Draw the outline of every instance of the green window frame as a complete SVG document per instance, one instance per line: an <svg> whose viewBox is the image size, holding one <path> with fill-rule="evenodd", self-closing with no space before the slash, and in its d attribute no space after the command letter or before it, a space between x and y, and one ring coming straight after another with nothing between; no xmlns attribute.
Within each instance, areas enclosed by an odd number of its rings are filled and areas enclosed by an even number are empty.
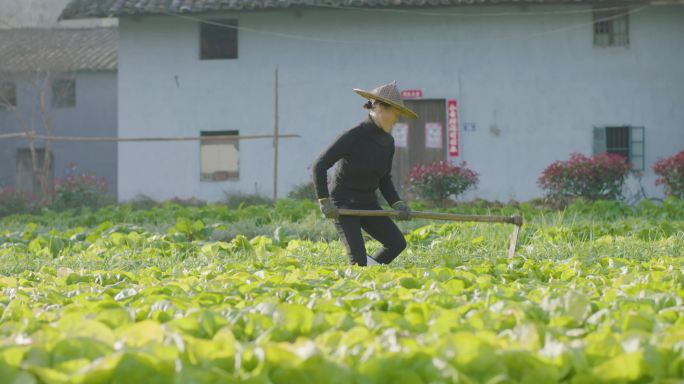
<svg viewBox="0 0 684 384"><path fill-rule="evenodd" d="M595 47L629 47L629 14L630 10L626 8L615 9L615 7L595 6L593 12L593 43Z"/></svg>
<svg viewBox="0 0 684 384"><path fill-rule="evenodd" d="M603 153L610 153L626 155L632 167L633 171L645 171L645 128L640 126L608 126L606 127L594 127L593 151L595 155Z"/></svg>

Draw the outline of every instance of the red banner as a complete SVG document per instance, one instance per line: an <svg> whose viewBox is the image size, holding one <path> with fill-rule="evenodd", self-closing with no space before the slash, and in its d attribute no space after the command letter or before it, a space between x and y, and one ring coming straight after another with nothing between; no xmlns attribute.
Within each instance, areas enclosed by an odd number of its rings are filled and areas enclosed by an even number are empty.
<svg viewBox="0 0 684 384"><path fill-rule="evenodd" d="M448 142L449 156L453 157L457 157L459 154L459 143L458 120L458 115L457 100L451 98L448 102Z"/></svg>

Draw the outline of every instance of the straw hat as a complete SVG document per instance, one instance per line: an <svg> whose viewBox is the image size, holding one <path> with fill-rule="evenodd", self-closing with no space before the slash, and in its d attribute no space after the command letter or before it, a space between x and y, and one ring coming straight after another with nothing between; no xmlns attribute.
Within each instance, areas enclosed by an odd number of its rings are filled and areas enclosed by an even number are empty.
<svg viewBox="0 0 684 384"><path fill-rule="evenodd" d="M355 88L352 90L366 99L374 100L378 100L388 104L398 109L400 113L412 119L416 119L418 116L415 112L406 107L403 102L399 89L397 88L396 81L393 81L392 83L380 86L370 91L366 91L361 89Z"/></svg>

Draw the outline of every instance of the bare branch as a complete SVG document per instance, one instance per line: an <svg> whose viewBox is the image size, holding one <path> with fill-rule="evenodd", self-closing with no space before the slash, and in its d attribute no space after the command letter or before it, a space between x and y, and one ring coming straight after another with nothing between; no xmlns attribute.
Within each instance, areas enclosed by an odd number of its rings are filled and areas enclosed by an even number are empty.
<svg viewBox="0 0 684 384"><path fill-rule="evenodd" d="M54 133L54 124L52 108L49 104L53 81L57 79L63 79L76 78L67 59L63 58L58 58L48 53L60 46L60 39L55 37L51 31L33 31L28 37L24 36L28 43L21 46L16 54L22 56L22 65L20 70L15 70L9 74L15 87L13 91L0 90L0 106L13 111L19 128L26 134L31 155L32 169L45 197L51 198L51 182L50 178L52 137ZM17 108L15 104L17 83L20 83L30 99L34 100L28 108ZM36 119L39 123L37 129L45 133L41 148L42 156L39 156L39 151L36 144L32 124ZM14 33L25 33L25 31L4 31L5 36L11 38L18 36ZM64 99L58 92L51 97ZM4 66L0 68L5 74L7 70ZM0 64L4 64L2 58L0 58Z"/></svg>

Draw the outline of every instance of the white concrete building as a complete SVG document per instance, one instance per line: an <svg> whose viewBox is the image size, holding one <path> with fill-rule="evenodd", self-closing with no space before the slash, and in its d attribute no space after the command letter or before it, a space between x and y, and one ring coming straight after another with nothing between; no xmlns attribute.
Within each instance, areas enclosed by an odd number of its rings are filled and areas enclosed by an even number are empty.
<svg viewBox="0 0 684 384"><path fill-rule="evenodd" d="M684 6L678 3L622 1L610 3L607 10L599 11L600 2L585 1L497 2L495 7L486 0L479 6L466 5L457 0L446 0L438 7L414 0L400 0L395 8L353 1L318 1L270 3L250 0L189 2L145 1L121 3L113 0L82 0L70 3L61 17L119 17L118 130L121 137L198 136L204 134L272 134L274 127L274 69L279 66L279 132L302 137L280 140L279 195L284 196L293 186L310 180L310 164L335 136L365 118L362 99L351 91L354 86L368 89L396 79L401 89L417 90L423 96L410 103L423 117L408 126L407 148L397 148L395 183L411 164L440 158L466 163L480 175L480 187L465 197L503 200L526 200L543 194L535 182L545 167L575 151L589 155L596 149L628 153L636 168L645 169L643 182L649 194L662 194L649 167L659 158L684 150ZM194 197L210 200L222 199L225 192L272 194L273 140L241 140L238 147L227 153L228 144L211 148L192 141L121 143L118 147L118 196L122 201L143 193L157 199ZM449 139L447 110L448 100L457 100L458 156L453 156L454 139ZM213 54L228 58L209 59Z"/></svg>
<svg viewBox="0 0 684 384"><path fill-rule="evenodd" d="M95 137L93 136L117 137L117 28L16 28L0 30L0 188L11 187L32 195L41 195L41 191L38 173L33 169L46 167L48 183L59 181L76 163L79 173L94 173L106 179L108 193L115 195L117 191L117 142L85 142L39 139L29 140L25 137L11 137L31 132L39 135ZM32 143L35 151L30 149Z"/></svg>

